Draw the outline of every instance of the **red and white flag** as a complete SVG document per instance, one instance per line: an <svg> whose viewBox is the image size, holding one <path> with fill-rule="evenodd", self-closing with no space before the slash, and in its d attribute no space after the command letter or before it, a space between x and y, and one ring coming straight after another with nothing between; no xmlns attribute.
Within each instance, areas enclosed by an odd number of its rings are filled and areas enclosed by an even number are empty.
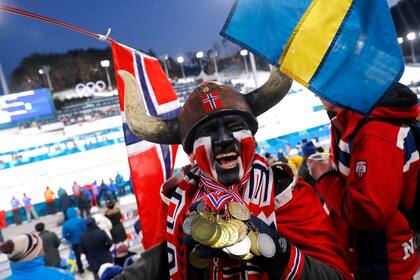
<svg viewBox="0 0 420 280"><path fill-rule="evenodd" d="M178 145L164 145L151 143L136 137L130 130L127 124L124 112L124 81L116 74L117 85L121 112L123 117L123 127L133 187L137 202L143 235L142 243L145 249L152 247L166 240L166 219L163 215L160 194L160 187L172 174ZM157 59L113 41L112 46L115 74L120 70L126 70L136 78L149 115L161 118L172 118L177 116L181 107L176 95L168 79L164 73Z"/></svg>

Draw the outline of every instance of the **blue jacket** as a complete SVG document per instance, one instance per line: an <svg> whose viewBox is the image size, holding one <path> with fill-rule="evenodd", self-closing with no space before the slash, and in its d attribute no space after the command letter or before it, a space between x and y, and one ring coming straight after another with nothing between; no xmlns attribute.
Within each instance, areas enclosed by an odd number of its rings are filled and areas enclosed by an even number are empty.
<svg viewBox="0 0 420 280"><path fill-rule="evenodd" d="M19 208L20 204L19 200L17 199L12 199L10 203L11 203L13 209L18 208Z"/></svg>
<svg viewBox="0 0 420 280"><path fill-rule="evenodd" d="M23 197L22 201L23 201L24 206L29 206L33 203L31 203L31 198L27 197Z"/></svg>
<svg viewBox="0 0 420 280"><path fill-rule="evenodd" d="M116 191L116 186L114 182L110 182L109 187L109 188L112 192Z"/></svg>
<svg viewBox="0 0 420 280"><path fill-rule="evenodd" d="M85 223L83 219L77 217L77 210L74 208L68 208L66 212L67 214L68 220L64 222L62 230L62 236L72 244L72 245L79 244L80 240L80 236L84 231L85 233Z"/></svg>
<svg viewBox="0 0 420 280"><path fill-rule="evenodd" d="M12 274L4 279L6 280L34 280L38 279L59 280L75 280L74 276L60 269L49 267L44 266L44 257L38 257L32 260L23 262L16 262L18 263L11 262L10 265Z"/></svg>

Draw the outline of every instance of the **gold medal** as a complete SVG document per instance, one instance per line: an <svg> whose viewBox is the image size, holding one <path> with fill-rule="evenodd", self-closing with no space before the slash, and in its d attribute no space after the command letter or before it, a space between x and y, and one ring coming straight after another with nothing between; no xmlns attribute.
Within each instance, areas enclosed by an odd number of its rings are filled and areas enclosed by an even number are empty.
<svg viewBox="0 0 420 280"><path fill-rule="evenodd" d="M211 260L212 259L205 258L201 258L196 255L195 248L190 252L189 258L191 265L195 267L200 269L205 268L210 264Z"/></svg>
<svg viewBox="0 0 420 280"><path fill-rule="evenodd" d="M239 241L239 228L234 224L227 222L226 223L225 221L224 226L229 232L229 235L230 237L227 245L225 246L231 246L233 245Z"/></svg>
<svg viewBox="0 0 420 280"><path fill-rule="evenodd" d="M227 221L237 227L238 235L238 240L237 242L241 241L247 236L248 230L248 229L245 223L239 220L232 219L232 220Z"/></svg>
<svg viewBox="0 0 420 280"><path fill-rule="evenodd" d="M249 231L248 236L249 237L251 242L251 246L250 251L255 255L260 256L261 254L259 250L258 251L257 240L258 236L256 232L254 231Z"/></svg>
<svg viewBox="0 0 420 280"><path fill-rule="evenodd" d="M253 258L254 255L253 254L249 252L250 253L248 253L240 259L244 260L242 261L247 261Z"/></svg>
<svg viewBox="0 0 420 280"><path fill-rule="evenodd" d="M231 216L237 220L246 221L250 219L251 214L248 208L242 204L238 202L232 202L228 204L228 209Z"/></svg>
<svg viewBox="0 0 420 280"><path fill-rule="evenodd" d="M220 239L222 232L221 227L216 223L214 223L215 231L215 232L212 237L208 240L203 240L202 239L201 244L208 246L210 246L214 244Z"/></svg>
<svg viewBox="0 0 420 280"><path fill-rule="evenodd" d="M215 224L209 220L201 217L197 217L192 224L191 235L194 240L205 245L208 245L205 243L208 243L210 239L214 238L216 234L217 229Z"/></svg>
<svg viewBox="0 0 420 280"><path fill-rule="evenodd" d="M221 248L225 247L229 243L230 237L229 229L223 224L225 223L220 223L219 226L221 230L221 233L219 238L213 244L209 245L214 248Z"/></svg>

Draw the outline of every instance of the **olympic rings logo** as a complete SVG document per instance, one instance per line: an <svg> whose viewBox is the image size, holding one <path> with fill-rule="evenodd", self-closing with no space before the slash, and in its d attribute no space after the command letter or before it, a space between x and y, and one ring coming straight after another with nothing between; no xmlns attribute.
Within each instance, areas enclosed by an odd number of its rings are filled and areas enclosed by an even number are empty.
<svg viewBox="0 0 420 280"><path fill-rule="evenodd" d="M89 96L95 93L102 92L106 89L106 85L104 81L100 80L99 80L95 82L97 83L91 82L89 82L85 84L81 83L77 84L75 88L76 93L80 95Z"/></svg>

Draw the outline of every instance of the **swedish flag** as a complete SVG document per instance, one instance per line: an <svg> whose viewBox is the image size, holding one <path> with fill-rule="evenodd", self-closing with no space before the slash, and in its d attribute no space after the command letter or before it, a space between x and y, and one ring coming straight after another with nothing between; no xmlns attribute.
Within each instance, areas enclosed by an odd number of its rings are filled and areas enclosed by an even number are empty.
<svg viewBox="0 0 420 280"><path fill-rule="evenodd" d="M272 64L278 66L282 72L308 88L316 94L332 103L367 115L379 100L393 84L399 80L404 70L403 60L389 8L386 0L266 0L262 1L248 0L236 0L222 31L221 35L264 58Z"/></svg>

